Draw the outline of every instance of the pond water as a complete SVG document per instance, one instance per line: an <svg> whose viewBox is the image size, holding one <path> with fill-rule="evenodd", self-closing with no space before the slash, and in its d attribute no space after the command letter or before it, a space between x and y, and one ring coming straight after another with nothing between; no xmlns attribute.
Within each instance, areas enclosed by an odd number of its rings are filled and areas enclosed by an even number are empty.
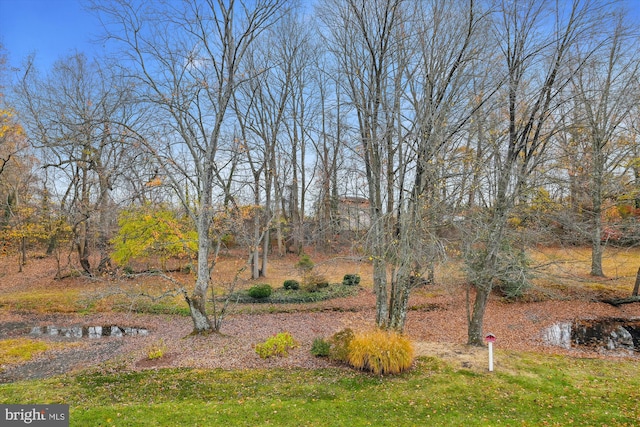
<svg viewBox="0 0 640 427"><path fill-rule="evenodd" d="M51 326L39 326L31 328L30 335L37 336L55 336L71 338L85 338L96 339L104 337L144 336L147 336L149 333L148 329L133 327L123 327L115 325L108 325L104 326L71 326L67 327Z"/></svg>
<svg viewBox="0 0 640 427"><path fill-rule="evenodd" d="M578 319L571 322L562 322L545 329L542 334L544 340L549 344L567 348L585 346L583 347L599 348L607 350L626 350L640 352L640 318L629 319L613 318L598 318L594 319Z"/></svg>

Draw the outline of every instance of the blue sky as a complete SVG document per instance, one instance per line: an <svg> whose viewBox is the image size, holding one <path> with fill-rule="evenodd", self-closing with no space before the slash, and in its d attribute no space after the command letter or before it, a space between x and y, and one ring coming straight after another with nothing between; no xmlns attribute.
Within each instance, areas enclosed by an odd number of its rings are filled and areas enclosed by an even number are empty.
<svg viewBox="0 0 640 427"><path fill-rule="evenodd" d="M78 51L91 56L93 52L99 52L103 46L91 43L101 31L99 21L83 8L83 0L0 0L0 39L8 55L10 64L18 67L27 55L36 52L37 66L48 70L55 60ZM633 19L640 20L640 0L623 0L627 8L631 10Z"/></svg>
<svg viewBox="0 0 640 427"><path fill-rule="evenodd" d="M98 20L88 12L84 10L81 0L0 0L0 39L8 56L10 63L14 66L19 66L25 57L35 52L38 67L49 68L54 61L65 55L72 54L79 51L89 55L101 46L89 43L101 30Z"/></svg>

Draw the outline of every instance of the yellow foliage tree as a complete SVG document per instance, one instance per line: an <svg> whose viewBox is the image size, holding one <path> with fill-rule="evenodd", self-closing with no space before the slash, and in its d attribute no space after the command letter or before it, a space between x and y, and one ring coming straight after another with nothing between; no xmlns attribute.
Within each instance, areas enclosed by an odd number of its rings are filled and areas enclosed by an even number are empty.
<svg viewBox="0 0 640 427"><path fill-rule="evenodd" d="M0 109L0 176L12 166L20 166L20 161L18 155L26 146L26 141L23 128L16 122L14 113L8 109Z"/></svg>
<svg viewBox="0 0 640 427"><path fill-rule="evenodd" d="M114 251L112 257L115 262L121 265L127 264L132 258L159 256L162 270L166 268L166 262L169 257L179 257L192 256L197 253L197 234L195 230L189 227L187 222L168 209L156 208L148 205L140 208L135 208L122 212L119 219L120 230L117 235L112 241L114 245Z"/></svg>
<svg viewBox="0 0 640 427"><path fill-rule="evenodd" d="M23 128L17 121L14 113L10 108L0 109L0 233L3 242L2 249L3 254L18 251L20 255L20 272L26 261L26 246L29 239L42 237L42 226L37 217L36 209L29 205L32 192L30 170L34 160L29 154L29 148Z"/></svg>

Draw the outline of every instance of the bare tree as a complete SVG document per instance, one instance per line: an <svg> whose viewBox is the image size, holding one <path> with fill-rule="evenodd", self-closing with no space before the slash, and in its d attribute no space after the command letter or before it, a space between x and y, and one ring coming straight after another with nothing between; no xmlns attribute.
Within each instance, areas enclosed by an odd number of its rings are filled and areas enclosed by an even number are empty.
<svg viewBox="0 0 640 427"><path fill-rule="evenodd" d="M640 129L637 122L638 117L640 117L636 108L632 119L629 120L630 124L628 126L632 131L632 136L629 141L631 145L631 155L628 162L628 166L632 174L631 187L630 195L634 198L634 208L640 212L640 142L636 139Z"/></svg>
<svg viewBox="0 0 640 427"><path fill-rule="evenodd" d="M22 157L26 143L23 129L15 118L15 113L7 106L0 104L0 177L4 173L8 173L11 167L12 163L19 164L19 157ZM2 100L2 95L0 92L0 100Z"/></svg>
<svg viewBox="0 0 640 427"><path fill-rule="evenodd" d="M239 95L235 99L236 116L241 128L242 137L247 147L246 154L253 180L254 205L260 205L264 197L264 214L254 218L254 239L264 234L262 241L252 243L252 277L266 276L271 242L271 231L275 230L279 254L284 254L284 237L283 226L285 222L294 230L292 235L298 235L301 223L299 192L300 180L304 178L304 170L300 170L297 158L305 153L300 140L304 138L304 124L300 120L300 110L304 108L304 100L300 100L304 90L304 76L310 64L310 33L295 14L291 13L277 25L273 27L260 45L255 45L243 66L250 72L260 70L258 76L242 85ZM259 260L259 242L262 247L262 260Z"/></svg>
<svg viewBox="0 0 640 427"><path fill-rule="evenodd" d="M119 171L119 162L124 151L127 137L118 123L128 123L131 113L128 107L129 90L116 75L111 74L96 62L90 62L81 53L58 61L49 75L41 78L30 60L18 88L20 103L32 145L43 152L43 167L57 170L63 174L55 182L64 186L60 203L63 211L67 211L74 231L76 249L81 267L89 275L95 273L90 263L90 235L94 232L98 234L97 244L100 254L98 270L102 272L109 264L109 254L110 224L113 220L110 195Z"/></svg>
<svg viewBox="0 0 640 427"><path fill-rule="evenodd" d="M341 102L341 95L342 89L340 81L342 75L330 61L327 54L323 51L316 74L315 82L320 110L319 114L320 120L317 138L313 140L317 160L316 164L318 195L316 203L317 235L316 240L320 247L329 248L334 238L340 231L340 214L338 210L340 197L338 185L339 173L343 168L345 163L345 142L346 126L343 119L347 109Z"/></svg>
<svg viewBox="0 0 640 427"><path fill-rule="evenodd" d="M403 326L412 281L433 281L434 268L441 246L438 240L438 229L444 220L453 216L454 203L449 202L448 184L454 178L448 175L455 167L450 163L456 159L452 155L474 113L490 98L491 90L474 92L469 96L475 85L481 87L483 74L475 70L482 68L477 59L488 51L481 38L486 13L472 0L451 5L444 1L436 0L419 4L411 13L415 18L415 36L405 43L418 42L409 55L407 70L409 113L411 117L406 154L401 167L398 183L405 183L410 176L413 180L412 186L404 184L400 187L396 221L397 258L398 270L392 285L393 300L392 327Z"/></svg>
<svg viewBox="0 0 640 427"><path fill-rule="evenodd" d="M331 33L330 46L345 77L345 90L356 113L366 177L372 225L368 238L374 272L374 288L377 296L376 321L379 326L402 330L405 322L409 295L414 281L432 270L438 243L436 238L437 220L436 207L441 206L442 167L437 164L459 135L485 97L470 101L466 94L475 78L472 69L481 45L477 36L483 17L473 0L455 5L439 0L426 2L398 1L366 2L348 0L326 2L322 15Z"/></svg>
<svg viewBox="0 0 640 427"><path fill-rule="evenodd" d="M388 181L386 189L384 179L387 175L385 165L391 168L395 163L395 159L389 164L385 156L385 132L394 133L383 110L383 99L386 95L385 91L392 83L392 53L396 47L394 37L401 20L401 0L364 1L354 0L337 1L333 0L324 2L321 16L329 30L330 48L345 76L346 91L355 110L356 114L368 188L368 195L372 225L369 234L373 272L374 288L376 295L376 322L381 328L389 325L389 312L386 257L387 239L385 223L385 215L390 212L385 203L385 195L393 194L393 184Z"/></svg>
<svg viewBox="0 0 640 427"><path fill-rule="evenodd" d="M227 0L199 2L191 0L179 3L157 3L150 5L142 2L118 1L94 5L103 18L109 38L120 43L124 55L121 59L128 63L142 90L140 97L155 108L156 123L163 122L164 126L156 126L157 135L164 135L163 144L147 139L147 147L163 167L166 178L172 183L177 195L195 223L198 234L198 261L196 285L191 295L185 295L194 325L194 333L206 333L214 330L206 312L206 298L215 261L210 258L212 244L210 230L217 194L225 201L232 197L224 192L227 188L223 160L219 155L230 102L239 85L256 76L240 74L240 64L248 50L266 28L277 20L286 3L282 0L262 0L251 4L239 1Z"/></svg>
<svg viewBox="0 0 640 427"><path fill-rule="evenodd" d="M502 270L500 266L509 215L531 176L541 161L552 131L549 118L562 101L561 96L576 69L568 67L571 50L578 42L586 40L593 26L597 9L595 2L574 0L565 5L551 1L528 0L519 2L502 0L497 3L493 28L494 40L500 51L499 58L503 65L495 65L496 72L503 70L505 78L498 100L504 105L499 111L508 119L499 122L505 125L502 129L488 129L485 139L491 151L495 172L492 178L495 192L484 226L477 228L479 232L474 240L475 244L469 247L475 254L468 266L476 293L468 325L468 343L474 345L483 345L483 322L488 299L495 282L501 279L495 275Z"/></svg>
<svg viewBox="0 0 640 427"><path fill-rule="evenodd" d="M604 201L607 195L614 196L607 190L608 177L627 160L634 145L629 144L616 146L616 140L620 140L626 118L630 115L637 99L637 87L640 62L635 47L637 41L624 26L623 19L619 17L610 34L605 34L606 39L598 47L597 52L579 52L578 60L582 64L573 77L571 86L576 99L578 113L574 125L578 137L583 137L587 146L587 168L590 181L589 186L590 194L589 225L592 248L591 275L603 277L602 259L604 246L602 218Z"/></svg>
<svg viewBox="0 0 640 427"><path fill-rule="evenodd" d="M294 23L289 26L288 35L289 40L288 47L292 63L291 76L292 88L288 104L288 119L285 123L286 132L279 145L280 154L278 158L282 160L280 168L284 172L280 177L281 181L279 187L283 189L282 210L285 221L278 221L278 241L285 244L280 249L302 253L305 240L305 218L307 214L307 194L312 181L317 171L316 167L309 175L307 170L308 148L317 138L317 119L319 115L318 98L315 93L319 90L314 78L317 71L319 52L318 43L313 42L314 33L317 29L312 25L308 25L302 17L296 16ZM285 234L281 228L285 222L290 230ZM283 54L283 60L287 60Z"/></svg>

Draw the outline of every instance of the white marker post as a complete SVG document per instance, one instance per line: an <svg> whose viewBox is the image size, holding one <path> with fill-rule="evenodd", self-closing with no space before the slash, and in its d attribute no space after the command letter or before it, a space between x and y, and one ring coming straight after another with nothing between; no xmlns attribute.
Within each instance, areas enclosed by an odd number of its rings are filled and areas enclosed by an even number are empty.
<svg viewBox="0 0 640 427"><path fill-rule="evenodd" d="M496 339L495 335L490 333L485 338L488 344L489 358L489 372L493 372L493 344L496 340Z"/></svg>

